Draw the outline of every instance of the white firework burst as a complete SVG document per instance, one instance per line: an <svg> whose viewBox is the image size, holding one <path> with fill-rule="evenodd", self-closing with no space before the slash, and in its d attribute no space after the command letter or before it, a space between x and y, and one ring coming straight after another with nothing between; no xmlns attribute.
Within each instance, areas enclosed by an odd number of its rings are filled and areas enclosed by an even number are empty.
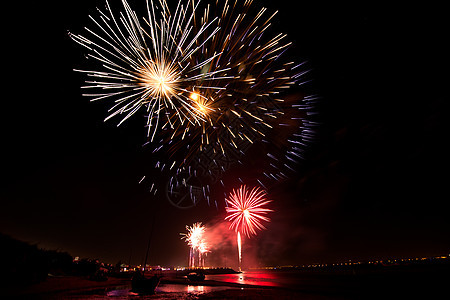
<svg viewBox="0 0 450 300"><path fill-rule="evenodd" d="M228 68L217 68L213 71L209 71L208 64L221 53L206 54L203 45L216 34L219 29L216 25L217 17L209 22L206 17L199 20L195 16L199 1L189 0L183 5L181 0L172 16L165 0L160 0L157 5L151 0L146 1L148 18L143 18L144 24L139 19L126 0L122 0L123 10L117 18L112 12L110 4L106 1L106 11L98 10L99 14L97 18L89 16L95 25L95 30L86 27L87 35L70 34L71 38L89 50L88 58L92 58L101 64L101 70L75 70L87 74L86 85L82 88L94 91L83 95L92 97L91 101L102 100L114 101L106 120L118 115L123 115L119 125L143 107L147 109L148 135L152 141L158 129L167 126L175 130L181 126L173 125L179 121L181 125L192 124L199 124L206 119L206 115L213 109L208 106L210 99L195 91L203 88L214 90L224 89L214 82L231 78L222 75ZM210 81L206 87L201 84L206 81Z"/></svg>

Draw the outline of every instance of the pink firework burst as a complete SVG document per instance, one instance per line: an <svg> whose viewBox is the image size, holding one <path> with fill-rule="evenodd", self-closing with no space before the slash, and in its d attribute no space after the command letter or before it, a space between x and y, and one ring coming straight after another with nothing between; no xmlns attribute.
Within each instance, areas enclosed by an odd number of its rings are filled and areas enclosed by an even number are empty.
<svg viewBox="0 0 450 300"><path fill-rule="evenodd" d="M257 234L257 230L266 229L262 223L265 222L269 222L270 220L266 215L274 210L265 208L263 207L272 201L266 199L267 193L259 187L255 187L250 190L244 185L238 189L234 190L226 200L229 206L226 209L228 214L225 220L231 221L230 229L233 229L237 232L244 233L249 237Z"/></svg>

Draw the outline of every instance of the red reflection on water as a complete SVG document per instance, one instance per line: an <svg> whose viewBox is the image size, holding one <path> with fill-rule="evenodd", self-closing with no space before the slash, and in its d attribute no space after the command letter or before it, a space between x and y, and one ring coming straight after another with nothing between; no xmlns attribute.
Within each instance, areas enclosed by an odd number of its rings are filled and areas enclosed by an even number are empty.
<svg viewBox="0 0 450 300"><path fill-rule="evenodd" d="M275 273L265 272L243 272L239 274L233 274L211 275L207 275L207 279L234 283L247 284L253 285L270 286L279 286L278 279Z"/></svg>

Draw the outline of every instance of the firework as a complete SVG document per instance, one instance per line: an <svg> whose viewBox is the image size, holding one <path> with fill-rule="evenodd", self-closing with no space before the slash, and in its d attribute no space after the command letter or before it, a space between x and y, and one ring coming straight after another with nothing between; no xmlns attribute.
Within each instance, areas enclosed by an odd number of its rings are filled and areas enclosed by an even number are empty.
<svg viewBox="0 0 450 300"><path fill-rule="evenodd" d="M282 60L283 54L291 44L284 34L272 34L271 23L276 13L269 13L266 8L257 9L252 0L219 1L207 0L203 1L195 0L180 1L172 11L165 0L154 1L146 0L146 17L140 18L126 1L122 0L123 12L115 14L107 1L105 10L98 10L98 17L90 17L94 28L87 28L84 35L70 34L72 39L87 49L87 57L93 61L94 70L75 70L86 74L85 94L93 101L103 101L112 103L105 120L121 116L119 125L139 111L145 111L147 116L147 136L159 161L154 163L155 168L168 173L168 197L182 195L171 202L178 205L188 194L194 206L201 197L208 199L209 183L217 182L232 164L239 163L245 165L244 156L256 147L263 156L264 165L256 176L271 180L287 178L287 172L294 170L292 164L303 158L304 148L313 140L315 123L307 118L316 101L315 97L307 96L286 97L285 90L305 83L302 64ZM192 176L203 179L208 178L208 184L200 186L188 186L187 181Z"/></svg>
<svg viewBox="0 0 450 300"><path fill-rule="evenodd" d="M210 100L209 107L213 109L201 126L193 127L189 131L189 139L185 139L185 135L172 137L164 141L157 151L172 153L177 151L184 154L178 161L183 162L184 166L176 170L177 174L183 172L187 173L186 178L193 176L209 183L216 183L230 167L239 163L247 170L256 169L250 177L259 178L258 183L264 186L263 181L277 181L288 177L289 172L295 171L294 165L304 158L304 149L314 138L314 128L318 124L306 118L307 113L310 117L316 100L315 96L296 96L286 97L285 91L290 87L303 84L303 71L301 65L288 61L282 62L282 54L291 44L285 41L285 35L270 36L270 22L276 14L269 14L264 7L257 11L252 5L252 1L238 1L231 4L227 1L216 2L219 19L218 24L221 28L213 37L207 41L205 49L214 50L220 54L212 60L209 66L212 72L224 64L230 69L226 72L233 78L218 83L223 89L206 89L201 92ZM189 191L193 206L202 195L210 202L204 186L194 187ZM258 168L247 168L256 160L263 162ZM204 82L205 88L214 82ZM251 161L245 158L251 153ZM258 158L254 156L256 150Z"/></svg>
<svg viewBox="0 0 450 300"><path fill-rule="evenodd" d="M88 79L84 88L94 91L83 95L91 97L92 101L107 100L113 102L113 106L109 109L110 113L106 120L118 115L124 115L119 125L143 107L147 110L148 115L147 119L148 133L152 141L158 129L169 127L175 131L180 124L195 123L199 124L211 109L207 106L208 99L195 91L200 88L207 89L221 89L213 84L201 87L202 81L227 79L220 76L228 68L219 68L211 72L204 68L218 53L206 57L200 53L202 45L215 35L218 29L214 24L218 18L197 25L195 15L199 1L187 1L184 6L180 0L173 16L168 8L166 1L159 1L159 5L155 5L152 0L146 2L148 18L142 22L126 1L122 0L123 12L117 17L112 11L108 1L106 1L106 11L99 10L99 18L90 17L94 24L95 29L86 28L87 36L70 34L71 38L89 50L88 57L100 63L101 70L75 70L87 74Z"/></svg>
<svg viewBox="0 0 450 300"><path fill-rule="evenodd" d="M231 222L230 229L234 229L237 233L238 254L239 262L239 269L241 269L242 253L242 247L241 232L245 234L249 237L253 234L257 235L257 230L266 229L262 223L271 221L266 215L268 213L274 211L263 207L271 201L266 199L266 192L258 187L248 190L246 186L244 185L237 190L233 190L230 196L226 201L229 205L226 209L228 214L225 219L226 220Z"/></svg>
<svg viewBox="0 0 450 300"><path fill-rule="evenodd" d="M265 229L265 228L262 222L268 222L271 220L266 216L268 212L274 211L263 207L272 201L266 199L266 192L258 187L255 187L250 190L244 185L238 189L233 191L230 196L226 201L229 206L226 209L228 214L225 220L231 221L230 229L240 232L248 236L257 234L257 230Z"/></svg>
<svg viewBox="0 0 450 300"><path fill-rule="evenodd" d="M304 111L311 107L311 99L307 97L290 100L283 97L283 92L292 86L303 84L303 72L300 68L301 64L281 60L282 54L292 44L285 41L286 35L280 34L270 37L271 22L276 13L269 14L265 8L258 10L252 5L252 1L238 1L217 1L215 9L219 16L217 33L205 43L205 53L219 53L208 65L211 72L218 72L222 66L227 66L228 80L203 82L201 93L206 99L210 99L208 105L212 111L206 116L207 120L199 126L193 127L188 131L189 139L185 140L185 135L172 136L163 143L168 152L180 151L184 155L180 161L191 162L190 166L198 173L218 178L225 172L229 165L241 160L251 147L264 148L273 170L265 170L266 176L276 179L286 177L286 169L301 157L306 135L311 133L309 122L301 122L304 118ZM281 154L270 148L269 144L275 144L279 147L287 142L288 146L281 147L287 152ZM283 141L279 141L280 128L290 133ZM222 88L220 89L210 88L213 84ZM290 130L285 129L292 126Z"/></svg>
<svg viewBox="0 0 450 300"><path fill-rule="evenodd" d="M209 252L208 245L205 239L204 235L206 228L201 222L197 222L190 226L186 226L187 233L181 233L182 237L187 243L190 247L189 262L189 267L192 268L196 266L196 261L198 261L197 267L204 267L204 259L201 259L205 253Z"/></svg>
<svg viewBox="0 0 450 300"><path fill-rule="evenodd" d="M239 271L241 271L242 257L242 244L240 232L237 232L237 237L238 253Z"/></svg>

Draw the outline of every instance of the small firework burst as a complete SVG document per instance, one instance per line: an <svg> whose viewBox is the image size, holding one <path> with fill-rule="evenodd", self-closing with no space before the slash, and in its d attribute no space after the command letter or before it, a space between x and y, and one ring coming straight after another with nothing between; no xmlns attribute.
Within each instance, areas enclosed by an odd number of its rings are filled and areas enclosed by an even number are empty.
<svg viewBox="0 0 450 300"><path fill-rule="evenodd" d="M225 220L231 221L230 229L240 232L248 236L257 234L257 230L265 229L263 222L269 222L270 220L266 215L274 210L265 208L263 207L272 201L266 198L266 192L259 187L255 187L250 190L244 185L238 189L234 190L226 200L229 206L226 209L228 214Z"/></svg>
<svg viewBox="0 0 450 300"><path fill-rule="evenodd" d="M206 240L204 235L206 228L201 222L197 222L190 226L186 226L187 233L180 233L182 239L184 239L190 247L189 263L189 267L204 267L204 260L203 255L209 251L209 246Z"/></svg>

